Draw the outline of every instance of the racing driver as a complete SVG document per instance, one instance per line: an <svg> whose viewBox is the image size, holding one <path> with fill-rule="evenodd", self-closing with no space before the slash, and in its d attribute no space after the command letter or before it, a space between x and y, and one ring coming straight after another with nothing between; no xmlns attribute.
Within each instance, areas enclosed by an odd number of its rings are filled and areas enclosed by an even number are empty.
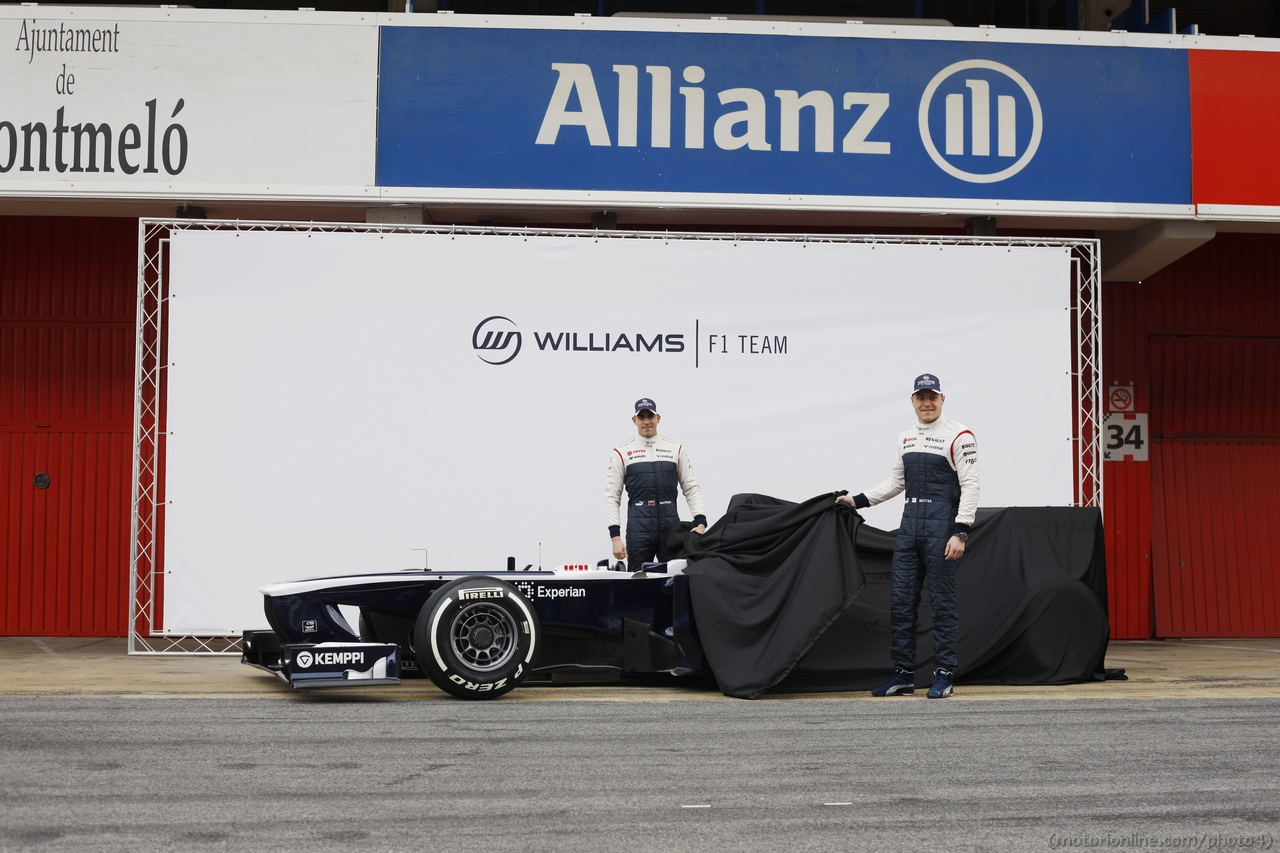
<svg viewBox="0 0 1280 853"><path fill-rule="evenodd" d="M892 653L895 670L888 682L872 691L874 696L913 695L917 612L920 601L922 581L927 574L934 627L935 671L928 698L946 698L952 694L957 662L958 615L955 598L955 561L963 555L979 499L979 470L975 435L964 426L941 416L945 400L937 377L926 373L916 378L911 400L919 422L899 435L897 458L889 478L868 492L836 500L860 508L876 505L906 491L906 501L892 561L891 611Z"/></svg>
<svg viewBox="0 0 1280 853"><path fill-rule="evenodd" d="M707 528L702 493L688 457L680 444L656 433L661 419L653 399L643 398L636 401L632 421L637 428L638 435L614 449L610 456L605 489L605 511L615 559L624 560L637 569L645 562L666 562L668 558L666 543L670 531L679 520L676 503L678 486L694 516L693 532L700 534ZM621 537L619 507L624 485L627 493L628 517L625 546Z"/></svg>

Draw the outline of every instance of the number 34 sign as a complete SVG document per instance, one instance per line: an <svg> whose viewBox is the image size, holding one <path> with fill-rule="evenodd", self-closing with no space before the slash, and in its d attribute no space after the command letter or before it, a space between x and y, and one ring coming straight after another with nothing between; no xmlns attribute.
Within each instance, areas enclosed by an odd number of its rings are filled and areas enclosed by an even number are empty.
<svg viewBox="0 0 1280 853"><path fill-rule="evenodd" d="M1146 413L1113 412L1104 414L1104 461L1148 461L1148 417Z"/></svg>

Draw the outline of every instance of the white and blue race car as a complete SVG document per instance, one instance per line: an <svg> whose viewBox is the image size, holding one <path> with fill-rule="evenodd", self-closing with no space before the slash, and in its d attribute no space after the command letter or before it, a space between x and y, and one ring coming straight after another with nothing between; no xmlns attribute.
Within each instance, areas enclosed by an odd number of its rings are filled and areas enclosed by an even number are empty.
<svg viewBox="0 0 1280 853"><path fill-rule="evenodd" d="M534 676L559 681L612 681L646 675L695 676L710 672L698 639L683 560L648 565L635 574L606 566L567 565L546 571L516 571L511 559L505 572L431 572L422 570L311 579L271 584L261 589L270 630L244 632L242 661L273 673L296 688L400 684L400 677L424 674L449 694L466 699L495 698ZM352 627L339 608L359 608L358 626Z"/></svg>

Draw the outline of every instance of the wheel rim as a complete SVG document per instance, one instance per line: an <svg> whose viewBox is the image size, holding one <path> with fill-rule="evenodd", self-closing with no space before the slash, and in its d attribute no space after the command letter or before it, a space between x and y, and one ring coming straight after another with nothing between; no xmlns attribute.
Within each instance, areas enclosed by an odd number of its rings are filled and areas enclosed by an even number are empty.
<svg viewBox="0 0 1280 853"><path fill-rule="evenodd" d="M488 672L502 667L516 654L517 631L514 619L505 609L487 602L478 602L463 608L453 620L451 631L452 646L455 654L468 667L479 672Z"/></svg>

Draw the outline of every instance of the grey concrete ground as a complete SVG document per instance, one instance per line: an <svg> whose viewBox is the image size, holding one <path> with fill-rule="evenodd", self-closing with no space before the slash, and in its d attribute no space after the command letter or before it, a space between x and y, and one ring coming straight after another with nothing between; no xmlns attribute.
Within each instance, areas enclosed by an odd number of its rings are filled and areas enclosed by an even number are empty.
<svg viewBox="0 0 1280 853"><path fill-rule="evenodd" d="M1280 829L1280 699L1082 700L967 702L813 700L742 702L375 702L324 696L284 702L270 699L140 699L85 697L0 697L0 851L406 851L1035 850L1135 846L1140 836L1146 849L1267 849Z"/></svg>

